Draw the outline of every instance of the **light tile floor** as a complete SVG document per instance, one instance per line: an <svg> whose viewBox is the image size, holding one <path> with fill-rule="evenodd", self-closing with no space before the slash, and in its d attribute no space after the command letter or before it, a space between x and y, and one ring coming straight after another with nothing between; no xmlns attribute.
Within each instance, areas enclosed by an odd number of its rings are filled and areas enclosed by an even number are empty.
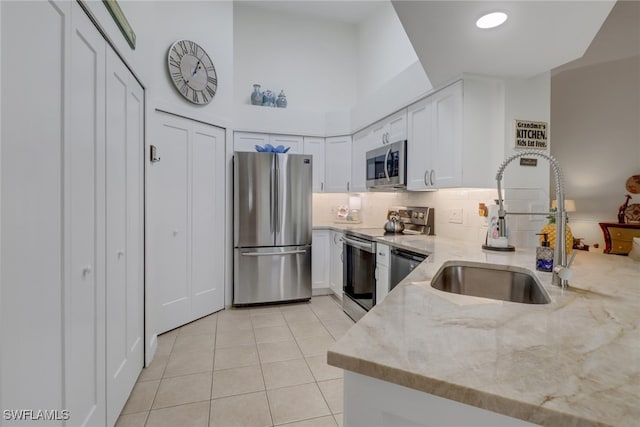
<svg viewBox="0 0 640 427"><path fill-rule="evenodd" d="M294 304L224 310L164 334L158 338L158 349L151 366L143 370L117 422L116 427L218 427L251 426L341 427L343 407L343 371L326 364L326 352L329 346L338 339L353 325L353 321L345 315L333 297L312 297L311 302Z"/></svg>

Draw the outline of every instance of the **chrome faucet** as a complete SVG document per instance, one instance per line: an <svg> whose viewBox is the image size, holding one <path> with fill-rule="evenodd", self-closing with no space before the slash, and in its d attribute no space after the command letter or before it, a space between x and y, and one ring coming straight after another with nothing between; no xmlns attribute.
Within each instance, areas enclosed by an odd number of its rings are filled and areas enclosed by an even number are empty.
<svg viewBox="0 0 640 427"><path fill-rule="evenodd" d="M552 283L565 289L568 287L568 281L572 275L570 268L576 252L567 263L566 242L566 234L565 230L566 226L567 215L565 207L565 203L562 173L558 161L552 156L541 152L530 150L526 150L513 155L504 160L499 167L496 175L499 206L498 221L500 237L506 237L506 215L544 215L555 214L556 218L556 242L554 250L554 266L552 279ZM530 156L543 158L549 161L554 174L557 205L557 212L506 212L504 208L502 196L501 183L504 171L507 165L517 158Z"/></svg>

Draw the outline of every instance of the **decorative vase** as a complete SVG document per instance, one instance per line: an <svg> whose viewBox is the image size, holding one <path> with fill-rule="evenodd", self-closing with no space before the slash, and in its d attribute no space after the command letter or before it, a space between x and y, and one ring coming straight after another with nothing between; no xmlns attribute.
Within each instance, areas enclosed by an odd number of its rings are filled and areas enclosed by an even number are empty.
<svg viewBox="0 0 640 427"><path fill-rule="evenodd" d="M275 100L276 100L275 96L271 90L268 89L263 92L262 105L262 106L266 106L275 107Z"/></svg>
<svg viewBox="0 0 640 427"><path fill-rule="evenodd" d="M287 106L287 100L283 90L281 90L281 91L277 98L276 105L279 108L286 108Z"/></svg>
<svg viewBox="0 0 640 427"><path fill-rule="evenodd" d="M251 104L254 105L262 105L263 99L263 95L261 91L260 92L261 85L257 84L254 84L253 87L254 89L251 95Z"/></svg>

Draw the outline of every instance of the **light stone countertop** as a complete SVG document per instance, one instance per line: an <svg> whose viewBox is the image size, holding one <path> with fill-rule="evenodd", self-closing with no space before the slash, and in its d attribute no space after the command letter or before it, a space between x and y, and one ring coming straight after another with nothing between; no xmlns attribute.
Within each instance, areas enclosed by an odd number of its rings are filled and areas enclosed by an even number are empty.
<svg viewBox="0 0 640 427"><path fill-rule="evenodd" d="M337 342L328 350L328 364L421 391L546 426L638 426L640 418L640 263L627 257L578 251L573 266L574 276L567 291L551 285L551 274L535 271L535 249L518 249L513 253L483 251L475 244L435 236L383 236L376 241L428 254L428 258ZM534 272L551 297L552 303L544 305L521 304L447 293L430 288L430 280L444 263L453 260L469 261L521 267ZM344 230L341 224L325 228Z"/></svg>

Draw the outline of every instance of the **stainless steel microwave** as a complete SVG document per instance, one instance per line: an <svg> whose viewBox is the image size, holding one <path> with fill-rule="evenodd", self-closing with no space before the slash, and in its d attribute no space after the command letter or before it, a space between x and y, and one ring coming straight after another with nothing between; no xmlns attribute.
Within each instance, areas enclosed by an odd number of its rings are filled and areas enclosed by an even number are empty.
<svg viewBox="0 0 640 427"><path fill-rule="evenodd" d="M366 183L367 189L375 191L389 191L406 189L406 147L407 141L398 141L367 152L366 157Z"/></svg>

